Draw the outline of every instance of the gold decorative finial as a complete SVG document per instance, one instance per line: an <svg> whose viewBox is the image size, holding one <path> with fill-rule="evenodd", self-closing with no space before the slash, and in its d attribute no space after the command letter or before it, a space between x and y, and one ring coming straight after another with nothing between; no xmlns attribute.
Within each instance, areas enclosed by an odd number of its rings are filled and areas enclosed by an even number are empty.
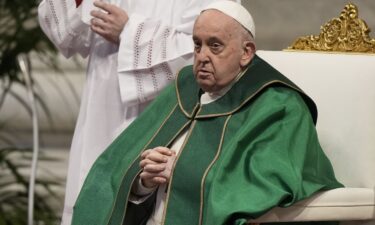
<svg viewBox="0 0 375 225"><path fill-rule="evenodd" d="M358 9L356 5L349 3L344 8L339 18L334 18L321 27L321 33L317 36L312 35L298 38L288 49L289 50L323 51L346 52L375 53L375 39L371 39L369 35L370 30L365 21L358 18Z"/></svg>

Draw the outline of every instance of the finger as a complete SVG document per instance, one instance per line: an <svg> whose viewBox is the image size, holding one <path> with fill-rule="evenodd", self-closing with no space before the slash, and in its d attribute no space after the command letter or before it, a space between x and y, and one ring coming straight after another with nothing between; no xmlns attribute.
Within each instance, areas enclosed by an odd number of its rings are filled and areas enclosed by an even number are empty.
<svg viewBox="0 0 375 225"><path fill-rule="evenodd" d="M152 181L157 184L161 185L162 184L167 183L167 179L163 177L154 177L153 179L152 177Z"/></svg>
<svg viewBox="0 0 375 225"><path fill-rule="evenodd" d="M147 155L146 159L148 159L155 162L156 163L166 163L168 161L168 157L164 155L159 153L159 152L154 151L152 152L151 153Z"/></svg>
<svg viewBox="0 0 375 225"><path fill-rule="evenodd" d="M166 180L165 178L158 177L154 177L156 178L146 179L141 179L141 181L145 187L151 188L155 188L155 187L168 182Z"/></svg>
<svg viewBox="0 0 375 225"><path fill-rule="evenodd" d="M144 173L142 173L139 175L141 180L141 182L145 187L152 188L158 185L157 183L153 182L152 178L155 176L153 176L149 177L148 174L147 174L143 172Z"/></svg>
<svg viewBox="0 0 375 225"><path fill-rule="evenodd" d="M90 13L90 15L94 17L95 18L99 19L105 22L109 21L110 20L110 16L108 14L98 10L92 10Z"/></svg>
<svg viewBox="0 0 375 225"><path fill-rule="evenodd" d="M150 173L146 171L142 171L139 176L142 180L150 181L151 180L155 177L159 177L158 176L160 177L159 173Z"/></svg>
<svg viewBox="0 0 375 225"><path fill-rule="evenodd" d="M94 3L94 7L95 6L109 13L112 13L113 11L113 5L109 3L100 1L95 1Z"/></svg>
<svg viewBox="0 0 375 225"><path fill-rule="evenodd" d="M153 161L148 159L144 159L142 160L141 160L139 164L142 169L147 165L150 164L157 164Z"/></svg>
<svg viewBox="0 0 375 225"><path fill-rule="evenodd" d="M91 27L92 31L93 31L98 34L104 37L107 36L107 31L102 28L102 27L94 25L91 25Z"/></svg>
<svg viewBox="0 0 375 225"><path fill-rule="evenodd" d="M164 147L160 146L155 148L154 149L154 150L164 155L170 156L176 153L172 150L169 150L171 149Z"/></svg>
<svg viewBox="0 0 375 225"><path fill-rule="evenodd" d="M105 31L106 30L108 30L108 26L103 20L94 18L92 19L91 20L91 25L97 27L98 27Z"/></svg>
<svg viewBox="0 0 375 225"><path fill-rule="evenodd" d="M143 171L151 173L159 173L163 172L166 168L166 164L148 164L143 167Z"/></svg>
<svg viewBox="0 0 375 225"><path fill-rule="evenodd" d="M167 179L169 178L167 175L166 177L164 171L160 172L152 172L144 170L142 170L139 176L144 179L152 179L154 177L162 177Z"/></svg>
<svg viewBox="0 0 375 225"><path fill-rule="evenodd" d="M142 172L139 176L144 184L147 183L149 184L150 182L154 184L162 184L168 181L167 180L165 177L159 176L156 174L144 172ZM150 186L152 185L147 185Z"/></svg>
<svg viewBox="0 0 375 225"><path fill-rule="evenodd" d="M151 153L152 151L152 149L147 149L149 150L145 150L141 155L142 160L143 159L147 157L147 155Z"/></svg>

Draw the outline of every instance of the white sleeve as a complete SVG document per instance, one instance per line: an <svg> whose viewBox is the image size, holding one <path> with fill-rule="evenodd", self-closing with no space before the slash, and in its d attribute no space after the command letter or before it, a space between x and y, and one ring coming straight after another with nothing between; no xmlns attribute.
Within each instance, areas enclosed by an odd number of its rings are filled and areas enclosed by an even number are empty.
<svg viewBox="0 0 375 225"><path fill-rule="evenodd" d="M194 47L192 37L193 25L202 8L208 4L218 0L192 0L188 3L180 4L181 9L177 13L181 14L177 23L174 19L168 21L156 18L151 18L139 13L133 13L129 15L129 19L120 36L120 42L118 58L118 68L120 87L122 100L125 102L137 99L138 103L146 102L152 99L168 84L175 78L177 72L183 67L193 62L193 51Z"/></svg>
<svg viewBox="0 0 375 225"><path fill-rule="evenodd" d="M119 84L122 101L127 102L135 100L139 103L145 103L151 100L168 84L173 81L179 69L188 64L192 64L192 55L193 46L191 33L193 22L192 20L185 24L175 27L171 26L160 20L146 18L138 14L132 14L129 19L120 37L121 38L118 56L118 64ZM181 29L190 27L188 33Z"/></svg>
<svg viewBox="0 0 375 225"><path fill-rule="evenodd" d="M122 32L120 37L121 39L119 51L118 68L121 72L138 69L139 70L149 68L158 64L170 61L184 55L192 53L193 45L191 35L193 21L189 21L176 27L173 27L160 20L150 19L138 14L132 14Z"/></svg>
<svg viewBox="0 0 375 225"><path fill-rule="evenodd" d="M78 53L84 57L88 56L91 37L92 33L88 24L85 24L81 19L81 6L77 8L74 0L43 0L38 7L38 11L39 23L42 29L49 38L65 57L69 57L76 53Z"/></svg>
<svg viewBox="0 0 375 225"><path fill-rule="evenodd" d="M147 200L157 189L157 187L152 188L148 188L143 185L141 180L138 176L133 184L131 192L129 197L129 201L135 204L140 204Z"/></svg>
<svg viewBox="0 0 375 225"><path fill-rule="evenodd" d="M171 4L179 4L178 10L172 13L180 14L179 16L173 15L169 15L163 16L164 20L137 13L130 13L129 19L120 36L121 41L119 48L118 71L123 72L130 71L135 69L140 70L145 69L171 61L184 56L192 58L192 54L194 47L192 39L193 26L197 17L205 6L219 0L192 0L175 3L171 0ZM166 8L165 13L170 13ZM240 3L240 0L231 0L236 1Z"/></svg>

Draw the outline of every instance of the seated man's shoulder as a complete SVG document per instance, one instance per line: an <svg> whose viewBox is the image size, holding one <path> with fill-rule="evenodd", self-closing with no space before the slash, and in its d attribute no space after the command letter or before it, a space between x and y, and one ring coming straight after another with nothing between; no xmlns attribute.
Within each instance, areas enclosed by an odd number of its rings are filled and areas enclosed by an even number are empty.
<svg viewBox="0 0 375 225"><path fill-rule="evenodd" d="M178 74L179 79L189 79L193 73L193 65L188 65L183 67L178 71L177 75Z"/></svg>
<svg viewBox="0 0 375 225"><path fill-rule="evenodd" d="M303 100L302 93L292 88L283 86L271 86L262 91L257 99L254 103L262 107L279 108L285 110L291 110L295 112L308 112L309 110L304 99Z"/></svg>

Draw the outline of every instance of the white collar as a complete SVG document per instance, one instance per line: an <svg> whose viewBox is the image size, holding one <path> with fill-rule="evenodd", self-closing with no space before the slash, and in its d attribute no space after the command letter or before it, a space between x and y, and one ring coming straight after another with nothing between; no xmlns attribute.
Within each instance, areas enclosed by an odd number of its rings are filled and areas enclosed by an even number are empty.
<svg viewBox="0 0 375 225"><path fill-rule="evenodd" d="M234 79L226 86L220 90L216 92L206 92L202 94L200 100L200 104L205 105L203 104L208 104L217 100L226 94L232 87L242 76L246 71L245 69L244 71L242 71L237 75L235 79Z"/></svg>

